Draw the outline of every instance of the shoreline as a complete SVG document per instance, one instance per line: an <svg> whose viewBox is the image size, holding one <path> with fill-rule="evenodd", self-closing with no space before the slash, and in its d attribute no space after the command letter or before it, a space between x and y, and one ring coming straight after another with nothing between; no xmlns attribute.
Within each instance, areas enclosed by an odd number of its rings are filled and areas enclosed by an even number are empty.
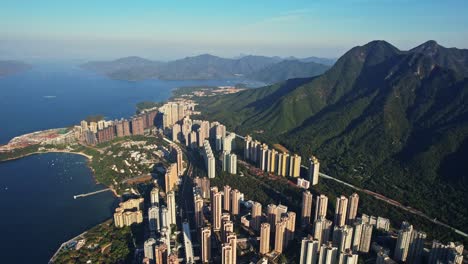
<svg viewBox="0 0 468 264"><path fill-rule="evenodd" d="M25 154L20 156L7 159L0 161L0 163L4 162L11 161L23 158L34 155L37 155L51 153L61 153L79 155L83 157L87 158L86 166L92 171L92 176L94 181L96 185L101 184L105 186L110 189L113 194L116 198L120 198L121 197L112 186L108 186L99 182L96 176L94 169L90 166L90 162L93 158L93 156L91 156L82 152L77 151L63 150L47 150L43 151L37 151Z"/></svg>

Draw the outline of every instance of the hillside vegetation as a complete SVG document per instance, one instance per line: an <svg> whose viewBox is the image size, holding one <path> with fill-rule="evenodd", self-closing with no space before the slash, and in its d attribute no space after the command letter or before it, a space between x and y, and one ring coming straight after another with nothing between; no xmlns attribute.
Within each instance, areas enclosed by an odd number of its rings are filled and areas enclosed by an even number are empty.
<svg viewBox="0 0 468 264"><path fill-rule="evenodd" d="M401 51L385 41L374 41L365 45L353 48L340 58L331 69L322 75L313 78L293 79L262 88L244 91L236 94L201 99L202 112L207 118L223 122L241 134L252 133L253 137L273 143L278 142L306 157L313 154L319 157L323 172L378 192L416 208L466 231L468 219L467 173L468 141L468 50L442 47L432 40L409 51Z"/></svg>

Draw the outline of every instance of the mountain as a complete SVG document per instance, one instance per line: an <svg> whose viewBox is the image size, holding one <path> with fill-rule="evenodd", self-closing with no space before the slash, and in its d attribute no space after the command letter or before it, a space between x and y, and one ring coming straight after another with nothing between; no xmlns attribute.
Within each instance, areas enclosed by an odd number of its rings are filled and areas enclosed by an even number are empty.
<svg viewBox="0 0 468 264"><path fill-rule="evenodd" d="M17 73L31 68L31 65L18 61L13 61L9 60L3 61L0 60L0 77L9 75Z"/></svg>
<svg viewBox="0 0 468 264"><path fill-rule="evenodd" d="M336 61L336 59L329 58L313 57L309 57L305 58L299 59L300 61L305 62L314 62L320 64L326 65L328 66L332 66Z"/></svg>
<svg viewBox="0 0 468 264"><path fill-rule="evenodd" d="M286 78L316 75L323 72L326 66L312 63L304 63L304 67L300 66L302 62L295 60L295 62L282 63L284 60L278 57L271 57L247 55L237 59L231 59L223 58L207 54L200 55L167 62L160 62L152 61L137 57L129 57L111 61L88 62L80 67L97 72L116 79L135 80L151 79L152 78L170 80L209 79L213 79L236 78L248 76L251 78L259 78L254 80L261 80L275 81L284 80L277 77ZM276 75L272 77L268 75Z"/></svg>
<svg viewBox="0 0 468 264"><path fill-rule="evenodd" d="M289 149L306 157L313 154L321 160L322 171L403 202L466 231L468 219L468 172L468 93L467 62L468 50L442 47L432 40L408 51L401 51L385 41L374 41L362 46L355 47L342 56L327 72L317 77L287 80L273 85L234 94L202 99L201 104L203 113L207 118L223 122L241 134L251 133L255 138L283 144Z"/></svg>
<svg viewBox="0 0 468 264"><path fill-rule="evenodd" d="M313 62L304 62L296 60L285 60L251 73L247 75L248 80L249 79L260 81L266 83L273 83L289 79L296 78L310 77L319 75L323 73L331 67Z"/></svg>

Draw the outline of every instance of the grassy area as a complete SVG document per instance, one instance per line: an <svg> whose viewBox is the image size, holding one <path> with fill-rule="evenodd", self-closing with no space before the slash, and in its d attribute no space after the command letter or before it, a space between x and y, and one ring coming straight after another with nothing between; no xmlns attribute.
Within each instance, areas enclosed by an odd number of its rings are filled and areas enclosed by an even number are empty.
<svg viewBox="0 0 468 264"><path fill-rule="evenodd" d="M87 263L87 261L91 261L91 263L131 263L135 248L133 244L133 234L142 226L137 226L120 228L116 228L111 220L109 220L92 228L83 236L86 242L79 250L71 249L63 249L57 255L54 263Z"/></svg>

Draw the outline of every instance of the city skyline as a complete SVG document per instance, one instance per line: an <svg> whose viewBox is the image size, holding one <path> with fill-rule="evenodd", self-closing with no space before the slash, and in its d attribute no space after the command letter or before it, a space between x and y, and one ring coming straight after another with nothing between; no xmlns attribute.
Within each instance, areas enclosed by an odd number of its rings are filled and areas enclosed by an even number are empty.
<svg viewBox="0 0 468 264"><path fill-rule="evenodd" d="M350 48L375 39L384 39L404 50L432 39L447 47L468 48L468 20L465 15L468 10L463 1L453 0L448 2L428 1L369 1L357 0L344 2L332 1L293 1L283 2L275 1L266 5L260 1L223 2L207 1L192 3L175 1L153 3L149 1L140 2L136 5L120 1L111 4L82 1L72 4L49 1L29 3L27 7L18 2L10 1L2 5L0 28L0 53L3 59L22 59L30 61L111 59L133 55L158 60L169 60L208 53L223 57L233 57L243 54L308 57L313 56L337 58Z"/></svg>

